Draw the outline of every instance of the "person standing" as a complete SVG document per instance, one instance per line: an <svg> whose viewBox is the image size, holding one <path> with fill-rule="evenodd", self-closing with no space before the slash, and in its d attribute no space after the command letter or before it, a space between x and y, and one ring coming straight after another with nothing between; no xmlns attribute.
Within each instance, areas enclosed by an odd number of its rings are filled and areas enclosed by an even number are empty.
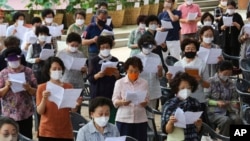
<svg viewBox="0 0 250 141"><path fill-rule="evenodd" d="M199 5L193 3L193 0L185 0L185 2L183 4L179 5L178 10L182 13L180 18L181 30L181 40L184 40L186 38L194 38L196 37L196 33L198 29L197 28L197 24L200 20L201 16L201 10L199 6ZM192 13L197 13L196 19L192 20L187 19L189 14L191 14Z"/></svg>
<svg viewBox="0 0 250 141"><path fill-rule="evenodd" d="M176 2L174 1L176 0L165 0L164 5L163 13L162 11L158 16L159 20L168 21L166 22L171 22L171 23L173 27L172 29L163 29L164 31L168 31L168 36L167 34L166 40L168 51L172 56L179 60L180 58L181 51L180 46L180 33L179 33L181 29L180 26L180 20L179 22L181 15L181 11L175 9L174 7Z"/></svg>

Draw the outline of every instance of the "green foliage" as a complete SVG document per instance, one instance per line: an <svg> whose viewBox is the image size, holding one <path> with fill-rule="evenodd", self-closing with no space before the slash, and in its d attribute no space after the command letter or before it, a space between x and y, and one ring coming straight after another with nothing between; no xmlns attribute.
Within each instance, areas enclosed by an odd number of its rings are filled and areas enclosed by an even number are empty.
<svg viewBox="0 0 250 141"><path fill-rule="evenodd" d="M11 6L6 4L7 2L7 0L0 0L0 8L2 8L10 10L14 10Z"/></svg>
<svg viewBox="0 0 250 141"><path fill-rule="evenodd" d="M29 13L34 10L37 10L35 9L33 8L39 6L40 6L44 8L52 8L52 6L56 5L60 5L60 3L61 5L60 0L30 0L28 4L25 6L29 9Z"/></svg>

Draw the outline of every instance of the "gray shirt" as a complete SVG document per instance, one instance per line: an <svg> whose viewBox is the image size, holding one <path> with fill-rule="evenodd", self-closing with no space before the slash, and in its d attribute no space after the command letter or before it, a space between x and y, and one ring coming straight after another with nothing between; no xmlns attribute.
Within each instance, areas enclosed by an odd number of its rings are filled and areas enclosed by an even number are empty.
<svg viewBox="0 0 250 141"><path fill-rule="evenodd" d="M108 137L119 137L120 135L120 134L116 126L110 123L108 123L104 130L104 132L103 134L101 133L95 128L93 120L90 120L88 124L84 125L78 132L76 141L103 141Z"/></svg>

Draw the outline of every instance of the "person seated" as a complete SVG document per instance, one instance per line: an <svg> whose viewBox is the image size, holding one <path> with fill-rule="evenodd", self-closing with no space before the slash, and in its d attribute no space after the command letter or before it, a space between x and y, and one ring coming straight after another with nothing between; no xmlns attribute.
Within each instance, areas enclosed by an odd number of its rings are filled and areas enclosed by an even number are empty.
<svg viewBox="0 0 250 141"><path fill-rule="evenodd" d="M173 98L166 102L163 107L163 114L161 118L161 127L163 132L168 134L168 136L167 141L185 140L186 141L198 141L199 139L198 133L200 132L202 124L202 121L200 117L195 123L191 124L187 124L185 128L176 127L174 124L177 122L177 117L175 116L175 112L177 108L181 108L184 112L188 111L193 112L197 112L202 111L202 107L198 100L194 98L190 97L196 90L198 87L198 83L196 79L187 73L180 72L175 75L175 77L170 81L170 85L172 92L176 94L176 97ZM178 136L177 137L174 135L178 134Z"/></svg>
<svg viewBox="0 0 250 141"><path fill-rule="evenodd" d="M237 112L240 108L239 103L239 97L234 84L229 78L232 74L233 66L231 62L225 60L219 63L217 72L213 77L209 78L210 86L208 90L207 96L208 104L208 115L209 121L215 125L215 127L219 128L220 134L227 136L229 136L230 131L229 133L230 125L233 124L241 124L242 122Z"/></svg>
<svg viewBox="0 0 250 141"><path fill-rule="evenodd" d="M85 125L81 128L80 128L78 132L76 141L104 141L106 138L111 137L116 137L120 136L120 134L117 128L114 124L108 122L110 117L110 111L113 106L112 102L110 99L103 97L96 97L90 101L89 109L89 113L92 120L90 121Z"/></svg>
<svg viewBox="0 0 250 141"><path fill-rule="evenodd" d="M18 141L18 137L19 129L18 123L13 119L8 117L0 117L0 140L3 141Z"/></svg>

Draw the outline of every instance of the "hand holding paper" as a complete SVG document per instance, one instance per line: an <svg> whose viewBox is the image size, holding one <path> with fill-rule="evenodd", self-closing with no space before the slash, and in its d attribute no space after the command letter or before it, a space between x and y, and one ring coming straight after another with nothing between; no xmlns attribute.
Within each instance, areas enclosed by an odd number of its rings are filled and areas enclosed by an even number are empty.
<svg viewBox="0 0 250 141"><path fill-rule="evenodd" d="M113 31L111 31L104 29L101 33L100 35L103 36L113 36L114 35Z"/></svg>
<svg viewBox="0 0 250 141"><path fill-rule="evenodd" d="M47 60L49 57L54 56L54 49L42 49L41 54L40 52L40 57L38 57L42 60Z"/></svg>
<svg viewBox="0 0 250 141"><path fill-rule="evenodd" d="M168 35L168 33L166 30L165 32L157 31L155 36L155 40L157 44L158 45L162 45L160 44L165 43L167 35Z"/></svg>
<svg viewBox="0 0 250 141"><path fill-rule="evenodd" d="M11 90L15 93L23 91L25 91L24 87L23 86L24 83L25 85L26 81L24 72L21 73L11 74L9 72L8 76L9 80L11 83Z"/></svg>
<svg viewBox="0 0 250 141"><path fill-rule="evenodd" d="M109 62L103 62L101 67L101 71L104 72L106 72L104 71L108 68L111 69L109 68L113 68L117 69L117 66L118 62L113 62L107 61Z"/></svg>
<svg viewBox="0 0 250 141"><path fill-rule="evenodd" d="M128 101L132 101L130 102L134 104L137 105L142 102L144 102L146 97L147 93L146 91L127 91L126 94L125 100Z"/></svg>
<svg viewBox="0 0 250 141"><path fill-rule="evenodd" d="M48 26L50 34L54 37L57 37L62 35L62 31L64 27L64 25L62 24L58 26Z"/></svg>
<svg viewBox="0 0 250 141"><path fill-rule="evenodd" d="M227 17L223 16L223 22L225 26L232 26L233 22L233 17Z"/></svg>
<svg viewBox="0 0 250 141"><path fill-rule="evenodd" d="M198 13L196 12L194 13L188 13L187 20L190 21L194 21L197 17Z"/></svg>
<svg viewBox="0 0 250 141"><path fill-rule="evenodd" d="M167 21L161 20L161 27L167 29L173 29L173 26L171 22L169 21Z"/></svg>

